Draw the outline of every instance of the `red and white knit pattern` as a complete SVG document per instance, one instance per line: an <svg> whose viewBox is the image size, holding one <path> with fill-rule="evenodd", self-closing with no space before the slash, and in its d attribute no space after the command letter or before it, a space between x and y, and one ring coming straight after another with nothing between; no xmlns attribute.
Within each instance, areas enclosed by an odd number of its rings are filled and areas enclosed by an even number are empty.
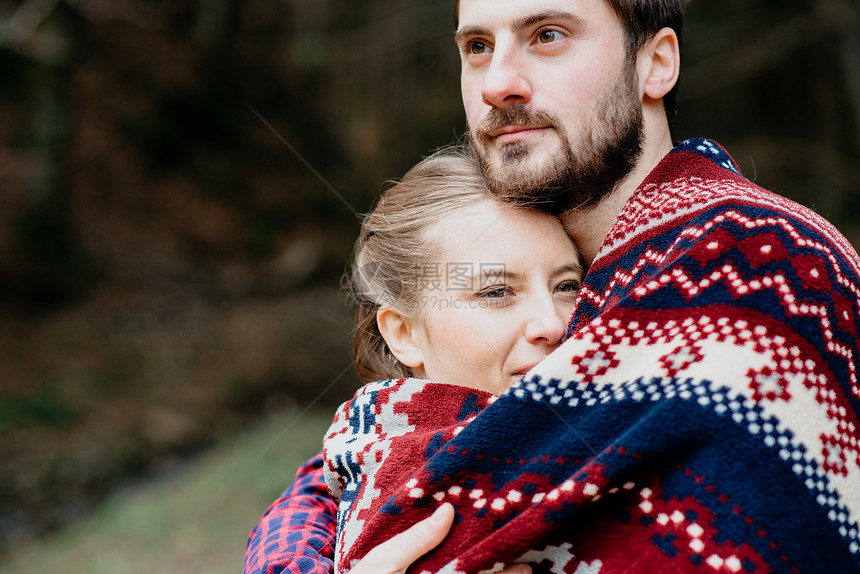
<svg viewBox="0 0 860 574"><path fill-rule="evenodd" d="M522 558L553 572L615 574L638 572L860 572L860 420L860 341L860 258L844 238L822 218L741 178L715 143L698 141L681 144L654 170L620 214L586 277L565 344L470 423L426 420L424 443L399 448L415 430L392 440L384 467L396 466L387 488L362 491L375 500L361 503L361 531L350 550L356 558L446 501L455 504L458 519L446 542L415 564L414 572L494 572ZM391 409L396 414L408 404L421 411L417 393ZM413 457L389 464L400 450Z"/></svg>

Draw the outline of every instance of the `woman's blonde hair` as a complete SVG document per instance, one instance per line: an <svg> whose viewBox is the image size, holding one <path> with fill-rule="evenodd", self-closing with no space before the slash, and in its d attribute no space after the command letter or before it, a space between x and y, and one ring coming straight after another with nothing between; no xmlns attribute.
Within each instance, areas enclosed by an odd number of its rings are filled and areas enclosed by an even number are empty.
<svg viewBox="0 0 860 574"><path fill-rule="evenodd" d="M425 274L438 254L432 240L432 228L446 216L459 209L483 200L496 201L487 190L479 167L470 148L462 145L455 145L440 150L418 163L381 195L371 212L363 218L360 236L356 243L353 261L346 277L346 286L355 305L356 330L353 341L352 354L357 375L365 382L376 380L411 376L409 369L398 361L388 348L377 326L377 311L383 307L391 308L402 316L416 319L420 317L420 297L424 288Z"/></svg>

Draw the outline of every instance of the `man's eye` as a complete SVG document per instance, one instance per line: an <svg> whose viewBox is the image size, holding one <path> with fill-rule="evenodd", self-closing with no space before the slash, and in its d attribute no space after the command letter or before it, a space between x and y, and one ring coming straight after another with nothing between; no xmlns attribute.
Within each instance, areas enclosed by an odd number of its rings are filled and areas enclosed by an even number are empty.
<svg viewBox="0 0 860 574"><path fill-rule="evenodd" d="M561 33L555 30L543 30L538 33L537 39L539 43L547 44L558 40L562 37Z"/></svg>
<svg viewBox="0 0 860 574"><path fill-rule="evenodd" d="M473 41L468 44L467 49L468 53L472 55L479 55L487 53L489 49L486 43L478 41Z"/></svg>

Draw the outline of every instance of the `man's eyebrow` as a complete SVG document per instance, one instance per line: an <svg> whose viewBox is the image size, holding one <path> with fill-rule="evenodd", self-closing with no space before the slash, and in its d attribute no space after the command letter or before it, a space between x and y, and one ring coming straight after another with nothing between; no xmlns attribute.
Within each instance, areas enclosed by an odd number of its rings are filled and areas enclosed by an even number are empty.
<svg viewBox="0 0 860 574"><path fill-rule="evenodd" d="M534 26L549 20L565 20L572 21L578 26L584 24L584 20L580 17L570 12L559 10L546 10L530 15L521 18L514 21L512 29L517 32Z"/></svg>
<svg viewBox="0 0 860 574"><path fill-rule="evenodd" d="M559 10L545 10L518 19L513 22L512 30L518 32L534 26L546 21L557 20L565 20L572 21L576 26L580 26L584 24L584 20L580 17L570 12ZM492 34L488 28L476 25L465 26L457 31L454 38L456 43L460 44L464 38L475 36L491 36Z"/></svg>
<svg viewBox="0 0 860 574"><path fill-rule="evenodd" d="M462 43L464 38L475 36L490 35L490 33L488 29L484 27L474 25L472 26L467 26L458 30L455 34L454 40L458 44Z"/></svg>

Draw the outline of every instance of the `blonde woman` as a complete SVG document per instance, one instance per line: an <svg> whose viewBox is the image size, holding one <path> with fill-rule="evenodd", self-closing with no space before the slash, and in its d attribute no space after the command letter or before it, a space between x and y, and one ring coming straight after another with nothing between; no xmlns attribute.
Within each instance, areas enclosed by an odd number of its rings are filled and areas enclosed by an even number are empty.
<svg viewBox="0 0 860 574"><path fill-rule="evenodd" d="M353 352L356 369L367 385L341 407L324 441L325 473L328 491L339 504L335 572L380 570L357 564L369 551L415 521L405 522L385 502L397 491L409 487L411 474L425 459L425 452L440 448L484 408L562 343L583 275L578 250L556 218L535 209L513 207L493 198L486 189L480 172L469 150L455 147L436 154L418 164L384 194L363 223L350 276L357 323ZM384 532L365 529L367 515L390 513Z"/></svg>
<svg viewBox="0 0 860 574"><path fill-rule="evenodd" d="M411 472L423 462L426 450L438 448L458 433L473 417L562 343L583 275L579 252L557 218L538 210L507 205L490 196L470 149L453 146L424 159L382 195L372 212L364 219L350 275L349 287L356 306L356 329L353 348L354 367L367 384L340 408L324 442L324 472L329 493L338 506L335 571L378 572L399 570L398 541L382 546L361 563L366 554L416 521L402 522L394 513L384 532L365 530L366 515L392 512L384 504L393 493L408 486ZM437 528L444 535L453 517L451 505L436 505L440 512L417 528ZM517 572L518 565L504 572Z"/></svg>

